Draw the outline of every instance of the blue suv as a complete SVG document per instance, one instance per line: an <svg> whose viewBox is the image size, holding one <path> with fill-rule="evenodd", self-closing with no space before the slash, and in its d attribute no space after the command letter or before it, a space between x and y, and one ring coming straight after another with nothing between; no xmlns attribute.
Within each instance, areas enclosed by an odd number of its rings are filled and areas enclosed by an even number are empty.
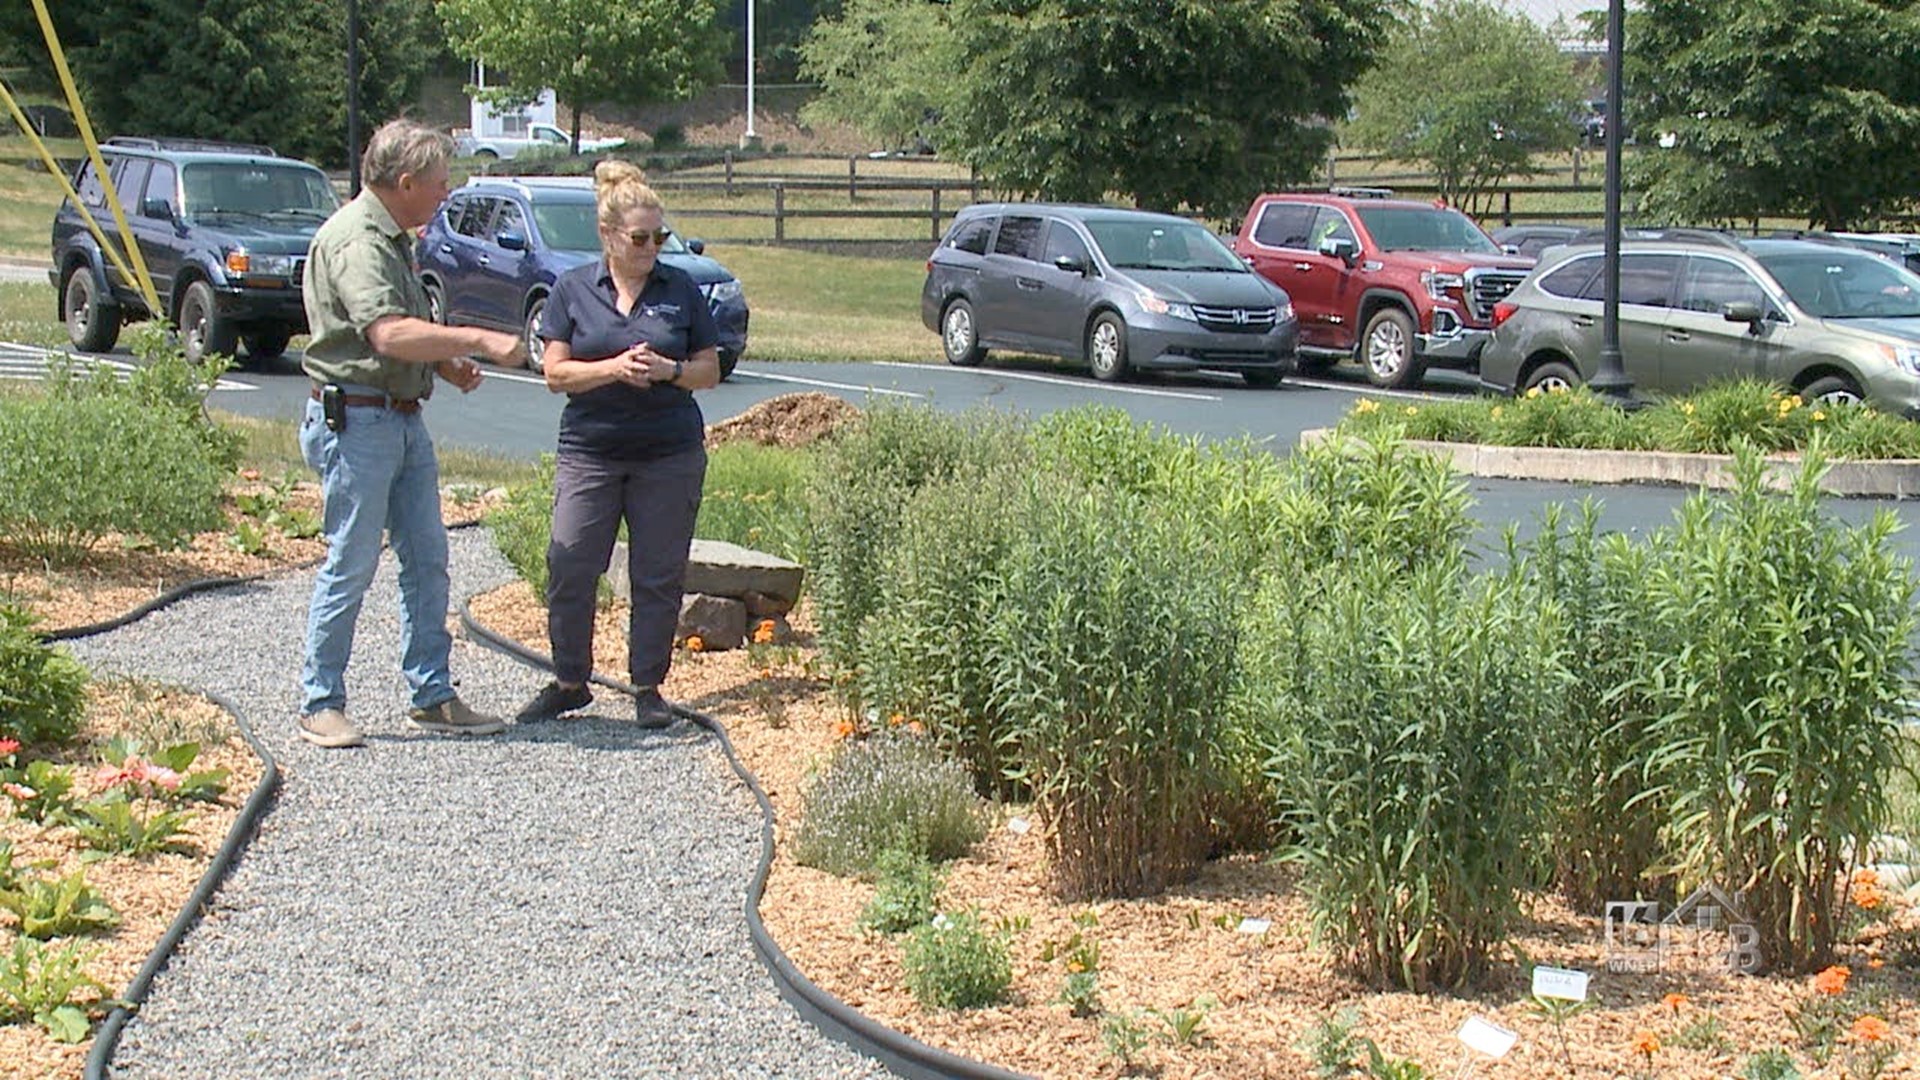
<svg viewBox="0 0 1920 1080"><path fill-rule="evenodd" d="M543 345L536 333L552 284L561 273L601 257L594 195L590 177L476 177L454 192L421 233L417 251L418 269L436 321L454 325L474 325L520 333L526 341L530 368L540 372ZM731 374L747 344L748 308L739 281L715 260L705 256L701 240L683 241L676 231L659 258L689 273L707 299L719 329L719 358L723 379Z"/></svg>

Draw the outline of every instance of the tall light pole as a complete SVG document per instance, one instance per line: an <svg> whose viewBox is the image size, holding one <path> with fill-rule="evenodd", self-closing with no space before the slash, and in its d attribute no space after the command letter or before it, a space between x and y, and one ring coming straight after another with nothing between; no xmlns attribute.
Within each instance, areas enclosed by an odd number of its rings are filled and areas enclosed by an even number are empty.
<svg viewBox="0 0 1920 1080"><path fill-rule="evenodd" d="M1621 225L1621 157L1624 122L1622 66L1624 26L1624 0L1608 0L1607 59L1608 68L1605 176L1605 218L1603 332L1597 370L1589 384L1595 391L1625 405L1631 398L1633 382L1624 369L1620 347L1618 316L1619 312Z"/></svg>
<svg viewBox="0 0 1920 1080"><path fill-rule="evenodd" d="M757 147L759 139L754 127L755 97L755 0L746 0L746 112L745 129L740 141L741 148L746 149Z"/></svg>
<svg viewBox="0 0 1920 1080"><path fill-rule="evenodd" d="M347 0L347 151L349 171L349 196L356 197L361 189L360 126L359 102L360 66L359 44L360 34L358 0Z"/></svg>

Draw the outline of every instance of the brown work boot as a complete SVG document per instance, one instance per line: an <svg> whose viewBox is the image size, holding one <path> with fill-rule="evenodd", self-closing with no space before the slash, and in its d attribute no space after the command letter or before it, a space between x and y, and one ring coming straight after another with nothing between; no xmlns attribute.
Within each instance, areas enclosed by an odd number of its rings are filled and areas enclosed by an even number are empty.
<svg viewBox="0 0 1920 1080"><path fill-rule="evenodd" d="M456 696L425 709L417 708L410 710L409 719L416 726L428 731L458 735L493 735L504 730L506 724L498 718L474 711Z"/></svg>
<svg viewBox="0 0 1920 1080"><path fill-rule="evenodd" d="M302 738L315 745L327 748L341 748L361 746L364 740L362 734L346 717L342 710L335 708L324 708L314 713L302 716L298 720L299 732Z"/></svg>

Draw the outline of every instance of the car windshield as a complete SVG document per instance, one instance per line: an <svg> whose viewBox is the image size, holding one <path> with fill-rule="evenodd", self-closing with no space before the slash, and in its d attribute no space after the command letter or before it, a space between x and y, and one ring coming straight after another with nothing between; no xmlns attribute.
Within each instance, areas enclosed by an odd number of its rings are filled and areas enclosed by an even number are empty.
<svg viewBox="0 0 1920 1080"><path fill-rule="evenodd" d="M1359 216L1376 244L1383 250L1449 251L1500 254L1501 249L1465 215L1455 210L1440 207L1364 206L1356 207Z"/></svg>
<svg viewBox="0 0 1920 1080"><path fill-rule="evenodd" d="M326 175L309 167L248 162L204 162L186 164L182 170L183 214L190 217L234 216L286 220L324 220L340 206Z"/></svg>
<svg viewBox="0 0 1920 1080"><path fill-rule="evenodd" d="M601 247L597 227L596 204L586 201L534 202L533 216L542 240L551 249L599 254ZM661 250L665 253L682 253L688 250L676 231Z"/></svg>
<svg viewBox="0 0 1920 1080"><path fill-rule="evenodd" d="M1245 264L1208 229L1195 223L1154 220L1095 219L1087 222L1087 228L1110 264L1118 268L1155 270L1250 273Z"/></svg>
<svg viewBox="0 0 1920 1080"><path fill-rule="evenodd" d="M1832 250L1782 252L1763 255L1759 258L1797 305L1814 316L1824 318L1865 318L1920 317L1920 277L1896 264L1866 253L1840 249Z"/></svg>

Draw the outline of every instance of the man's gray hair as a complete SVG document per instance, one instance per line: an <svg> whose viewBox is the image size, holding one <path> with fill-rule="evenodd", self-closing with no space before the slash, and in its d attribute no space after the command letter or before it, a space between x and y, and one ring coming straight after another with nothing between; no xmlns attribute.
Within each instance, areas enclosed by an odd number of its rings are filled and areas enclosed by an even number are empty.
<svg viewBox="0 0 1920 1080"><path fill-rule="evenodd" d="M402 117L382 125L371 137L362 158L362 180L366 185L388 189L396 187L402 175L420 176L435 167L447 163L452 156L453 140L447 134Z"/></svg>

